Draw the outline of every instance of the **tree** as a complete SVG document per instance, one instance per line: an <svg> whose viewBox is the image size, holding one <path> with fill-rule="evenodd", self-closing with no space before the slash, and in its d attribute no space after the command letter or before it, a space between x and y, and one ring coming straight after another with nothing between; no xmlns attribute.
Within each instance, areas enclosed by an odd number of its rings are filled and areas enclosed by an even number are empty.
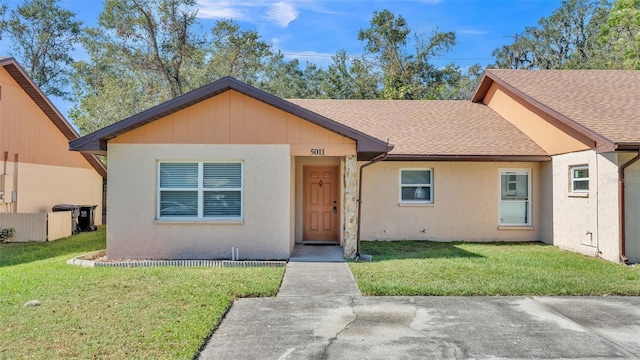
<svg viewBox="0 0 640 360"><path fill-rule="evenodd" d="M205 54L203 50L204 38L194 30L196 22L195 0L107 0L99 19L99 27L87 29L82 42L91 60L78 62L74 65L75 73L72 79L75 104L69 115L83 134L118 121L162 102L178 96L202 84L204 80Z"/></svg>
<svg viewBox="0 0 640 360"><path fill-rule="evenodd" d="M450 51L455 44L455 34L451 32L439 32L435 29L429 37L423 34L415 35L411 43L409 37L411 31L403 16L396 16L388 10L374 13L369 29L360 29L358 33L358 40L365 42L365 53L372 58L372 64L380 70L381 96L386 99L425 99L429 93L429 87L438 87L443 74L440 69L430 63L431 59ZM408 50L409 46L413 46L413 51Z"/></svg>
<svg viewBox="0 0 640 360"><path fill-rule="evenodd" d="M82 29L82 22L75 19L75 13L60 7L57 0L28 0L10 12L9 18L0 21L0 33L8 33L12 39L12 45L13 55L17 58L34 81L47 95L66 97L70 94L66 90L71 72L71 65L74 61L71 54L80 38ZM0 13L4 13L5 7Z"/></svg>
<svg viewBox="0 0 640 360"><path fill-rule="evenodd" d="M99 19L102 30L115 34L115 37L101 37L107 41L99 45L107 47L112 51L113 55L120 56L127 66L139 72L147 72L163 79L171 98L181 95L189 88L188 77L183 70L193 58L198 58L201 54L199 49L205 42L191 30L196 21L195 0L107 0Z"/></svg>
<svg viewBox="0 0 640 360"><path fill-rule="evenodd" d="M609 5L606 0L563 0L560 7L554 11L550 17L540 19L537 27L527 27L522 34L514 36L514 43L494 50L492 54L496 60L494 66L505 68L541 69L586 68L598 67L601 58L606 52L601 47L598 40L600 29L605 20Z"/></svg>
<svg viewBox="0 0 640 360"><path fill-rule="evenodd" d="M264 72L256 86L269 93L282 98L320 98L324 97L321 92L320 86L321 80L324 76L324 71L313 64L306 63L306 67L302 69L298 59L286 60L282 53L278 52L269 58L269 62L265 68Z"/></svg>
<svg viewBox="0 0 640 360"><path fill-rule="evenodd" d="M610 68L619 68L640 70L640 0L616 0L604 24L601 29L600 38L600 43L604 46L608 46L615 56L609 59L608 64Z"/></svg>
<svg viewBox="0 0 640 360"><path fill-rule="evenodd" d="M333 63L328 67L322 82L322 91L326 97L334 99L374 99L379 96L377 75L373 71L371 64L362 58L356 58L349 56L345 50L340 50L332 57Z"/></svg>
<svg viewBox="0 0 640 360"><path fill-rule="evenodd" d="M76 72L73 78L75 105L69 115L83 134L120 120L167 100L225 76L231 76L281 97L321 97L320 86L324 71L311 63L301 70L299 60L288 61L282 54L273 52L271 45L263 40L256 31L241 29L238 24L230 20L219 20L211 30L210 35L199 31L194 8L195 0L108 0L100 19L99 27L87 30L83 43L90 56L90 61L78 62L75 66Z"/></svg>
<svg viewBox="0 0 640 360"><path fill-rule="evenodd" d="M459 100L470 100L474 93L484 70L482 66L478 64L475 64L468 69L465 74L457 65L450 65L444 68L442 72L445 78L441 83L439 87L435 88L431 98L436 99Z"/></svg>
<svg viewBox="0 0 640 360"><path fill-rule="evenodd" d="M272 46L261 38L259 34L253 30L242 30L236 22L229 20L222 20L217 22L211 31L213 36L208 54L210 55L210 59L207 64L207 73L213 78L218 78L226 76L230 76L252 85L256 84L258 80L265 71L265 69L269 64L269 60L275 55L272 50Z"/></svg>

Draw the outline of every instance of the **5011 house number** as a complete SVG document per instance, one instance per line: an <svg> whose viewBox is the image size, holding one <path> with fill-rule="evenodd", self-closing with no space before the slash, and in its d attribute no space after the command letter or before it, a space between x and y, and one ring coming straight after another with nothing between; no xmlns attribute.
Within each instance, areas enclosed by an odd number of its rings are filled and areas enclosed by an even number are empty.
<svg viewBox="0 0 640 360"><path fill-rule="evenodd" d="M314 156L324 156L325 154L325 149L321 148L314 148L310 150L311 155Z"/></svg>

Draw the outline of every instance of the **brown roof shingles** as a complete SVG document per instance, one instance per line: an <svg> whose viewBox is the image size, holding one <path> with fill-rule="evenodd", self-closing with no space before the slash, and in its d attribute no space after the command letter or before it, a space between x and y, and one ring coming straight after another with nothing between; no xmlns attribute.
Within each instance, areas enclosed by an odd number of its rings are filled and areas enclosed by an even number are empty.
<svg viewBox="0 0 640 360"><path fill-rule="evenodd" d="M544 156L548 154L514 126L485 105L467 101L367 100L326 100L294 99L288 101L382 140L387 140L395 147L390 154L397 155L492 156Z"/></svg>
<svg viewBox="0 0 640 360"><path fill-rule="evenodd" d="M493 69L487 71L486 75L491 78L507 84L517 92L546 107L559 113L568 119L591 131L604 137L614 143L635 143L640 142L640 71L602 70L541 70L535 71L513 70L501 70Z"/></svg>

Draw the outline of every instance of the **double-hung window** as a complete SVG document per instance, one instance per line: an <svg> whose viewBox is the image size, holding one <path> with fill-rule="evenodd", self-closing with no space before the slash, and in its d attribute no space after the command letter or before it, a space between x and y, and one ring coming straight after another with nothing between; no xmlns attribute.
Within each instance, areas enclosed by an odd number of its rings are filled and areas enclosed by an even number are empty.
<svg viewBox="0 0 640 360"><path fill-rule="evenodd" d="M159 162L159 184L158 219L241 219L243 215L243 162Z"/></svg>
<svg viewBox="0 0 640 360"><path fill-rule="evenodd" d="M500 179L499 224L507 226L531 226L531 206L530 195L531 191L530 170L500 170Z"/></svg>
<svg viewBox="0 0 640 360"><path fill-rule="evenodd" d="M400 203L433 203L433 173L431 169L402 169L400 172Z"/></svg>
<svg viewBox="0 0 640 360"><path fill-rule="evenodd" d="M588 165L582 165L578 166L570 166L571 180L571 192L578 193L585 193L589 191L589 172Z"/></svg>

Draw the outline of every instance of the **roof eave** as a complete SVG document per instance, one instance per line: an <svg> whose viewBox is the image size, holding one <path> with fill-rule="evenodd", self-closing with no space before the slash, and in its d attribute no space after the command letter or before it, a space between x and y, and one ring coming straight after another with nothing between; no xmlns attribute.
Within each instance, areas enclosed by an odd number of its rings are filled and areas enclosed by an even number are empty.
<svg viewBox="0 0 640 360"><path fill-rule="evenodd" d="M454 161L477 162L542 162L551 161L551 157L547 155L481 155L463 154L459 155L455 154L389 154L387 160L388 161Z"/></svg>

